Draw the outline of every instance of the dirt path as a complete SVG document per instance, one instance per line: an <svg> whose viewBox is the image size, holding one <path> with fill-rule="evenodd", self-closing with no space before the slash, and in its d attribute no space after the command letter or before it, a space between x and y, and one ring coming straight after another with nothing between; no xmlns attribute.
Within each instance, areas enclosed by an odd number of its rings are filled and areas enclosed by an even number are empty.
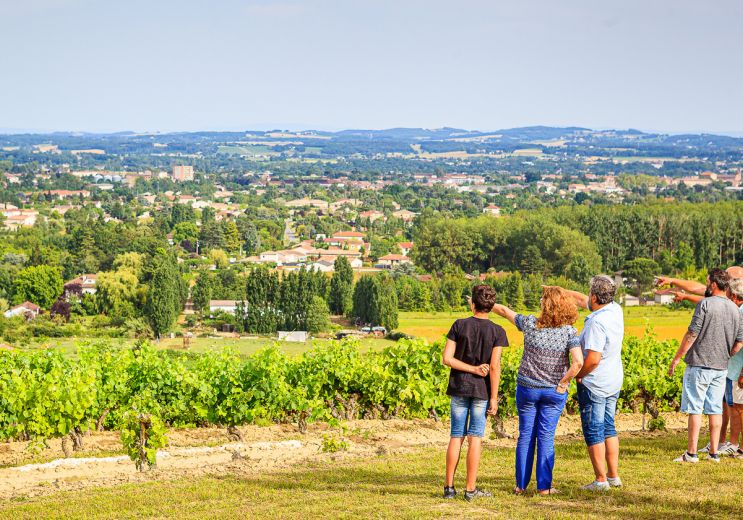
<svg viewBox="0 0 743 520"><path fill-rule="evenodd" d="M306 434L300 434L294 425L278 425L266 427L247 426L240 428L243 438L242 442L229 442L224 429L208 428L170 431L168 435L169 447L159 452L157 470L139 473L126 455L121 455L121 444L115 432L95 432L85 437L85 451L81 457L53 459L48 462L25 464L29 459L25 443L0 443L0 465L11 466L0 469L0 499L38 496L60 491L151 480L161 480L228 472L237 474L275 471L300 465L307 462L339 462L356 458L408 452L425 447L444 447L448 440L448 422L436 422L432 420L367 420L344 422L344 431L322 424L310 425ZM506 431L512 438L485 441L485 447L514 447L518 424L515 418L506 422ZM561 419L557 434L561 436L578 436L580 429L579 416L566 416ZM618 417L618 430L626 432L641 430L640 414L624 414ZM331 453L322 452L324 438L343 439L348 445L348 450ZM46 461L61 453L60 441L56 441L36 458ZM669 428L685 427L685 415L669 414L665 417Z"/></svg>

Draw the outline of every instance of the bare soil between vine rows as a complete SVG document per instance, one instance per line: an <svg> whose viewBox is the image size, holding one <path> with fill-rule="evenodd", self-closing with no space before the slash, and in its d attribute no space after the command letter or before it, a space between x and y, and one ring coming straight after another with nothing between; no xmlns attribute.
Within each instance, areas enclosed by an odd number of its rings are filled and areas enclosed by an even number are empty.
<svg viewBox="0 0 743 520"><path fill-rule="evenodd" d="M0 500L45 495L67 490L112 486L121 484L228 473L255 477L261 473L274 472L310 464L340 464L355 459L394 455L428 447L445 447L449 436L449 421L419 420L359 420L344 422L345 431L322 424L310 424L305 434L300 433L295 425L241 426L242 442L230 442L225 429L207 428L172 430L168 433L169 446L158 453L157 469L143 473L136 471L134 463L123 453L117 432L93 432L84 436L84 452L69 458L54 458L62 455L60 440L48 442L50 447L35 455L29 453L25 442L0 443L0 495ZM641 432L642 418L641 414L620 414L617 418L618 430L626 435L653 436L648 432ZM514 447L518 424L517 418L510 418L504 426L510 438L484 441L485 448ZM578 415L562 416L557 433L559 437L579 438L580 420ZM348 445L347 450L330 453L322 452L324 436L342 438ZM686 427L686 415L664 414L668 429L677 429ZM46 462L28 464L31 459ZM489 424L486 436L492 431Z"/></svg>

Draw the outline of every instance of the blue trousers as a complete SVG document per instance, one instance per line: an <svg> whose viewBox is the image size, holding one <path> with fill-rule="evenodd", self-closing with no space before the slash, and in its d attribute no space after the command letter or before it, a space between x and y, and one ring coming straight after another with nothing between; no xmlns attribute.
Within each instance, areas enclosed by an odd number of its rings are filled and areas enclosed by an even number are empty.
<svg viewBox="0 0 743 520"><path fill-rule="evenodd" d="M552 486L552 476L554 464L554 438L557 425L567 400L567 393L561 394L551 388L529 388L518 384L516 394L516 402L519 419L519 435L516 451L516 486L521 489L526 489L530 481L534 462L535 450L537 454L536 470L538 490L549 490Z"/></svg>

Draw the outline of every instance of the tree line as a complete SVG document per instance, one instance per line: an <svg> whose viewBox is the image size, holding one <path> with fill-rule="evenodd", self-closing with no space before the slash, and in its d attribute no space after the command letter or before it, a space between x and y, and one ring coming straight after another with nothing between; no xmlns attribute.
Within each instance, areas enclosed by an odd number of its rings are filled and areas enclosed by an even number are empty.
<svg viewBox="0 0 743 520"><path fill-rule="evenodd" d="M667 271L732 265L743 261L743 201L711 204L663 203L633 206L618 206L604 205L545 208L538 212L518 212L511 217L497 219L489 217L451 219L441 215L425 213L417 220L413 233L416 246L412 252L414 262L425 271L440 274L454 267L467 272L484 272L490 269L520 272L525 275L562 276L579 283L585 283L590 275L599 271L613 272L624 269L630 261L645 257L657 263L660 269Z"/></svg>

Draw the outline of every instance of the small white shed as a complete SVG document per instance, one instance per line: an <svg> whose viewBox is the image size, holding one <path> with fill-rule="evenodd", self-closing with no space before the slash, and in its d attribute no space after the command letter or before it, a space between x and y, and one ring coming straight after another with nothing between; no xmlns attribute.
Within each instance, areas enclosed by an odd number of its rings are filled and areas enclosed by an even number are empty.
<svg viewBox="0 0 743 520"><path fill-rule="evenodd" d="M305 342L309 339L309 335L307 331L278 331L278 341L297 342Z"/></svg>

